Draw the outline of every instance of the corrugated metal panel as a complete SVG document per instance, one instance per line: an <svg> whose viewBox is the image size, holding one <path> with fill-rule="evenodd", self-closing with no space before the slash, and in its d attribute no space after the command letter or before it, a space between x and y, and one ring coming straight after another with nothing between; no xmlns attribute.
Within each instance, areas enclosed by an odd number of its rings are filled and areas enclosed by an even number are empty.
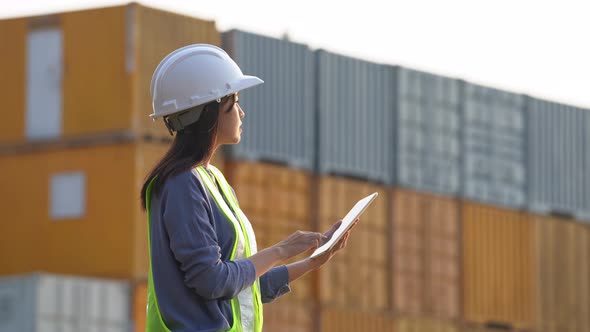
<svg viewBox="0 0 590 332"><path fill-rule="evenodd" d="M418 318L396 317L395 324L395 332L458 332L460 331L459 327L454 324L450 322L441 320L437 320L430 318Z"/></svg>
<svg viewBox="0 0 590 332"><path fill-rule="evenodd" d="M252 223L256 236L259 250L275 244L285 239L292 233L298 230L312 230L310 201L311 189L311 175L305 171L292 169L280 166L262 163L228 161L225 166L225 176L234 189L242 209ZM312 291L313 279L314 274L308 274L292 284L292 292L285 296L290 301L312 303L315 297ZM301 255L289 261L301 259Z"/></svg>
<svg viewBox="0 0 590 332"><path fill-rule="evenodd" d="M569 331L574 332L590 331L590 229L585 225L573 223L569 220L539 217L536 221L537 250L539 303L540 307L539 324L540 330L547 332Z"/></svg>
<svg viewBox="0 0 590 332"><path fill-rule="evenodd" d="M37 275L29 275L0 278L0 299L2 303L2 320L0 320L0 332L22 331L26 332L59 331L126 331L130 328L129 313L129 286L124 282L107 280L78 278L43 274Z"/></svg>
<svg viewBox="0 0 590 332"><path fill-rule="evenodd" d="M459 208L457 200L396 189L393 194L391 205L393 206L392 235L394 243L390 257L393 262L393 291L392 295L395 313L443 318L449 320L459 318L460 263L459 250L461 236L459 226Z"/></svg>
<svg viewBox="0 0 590 332"><path fill-rule="evenodd" d="M134 104L133 127L141 133L156 137L169 137L168 131L162 121L154 123L148 115L152 113L152 100L150 94L150 86L152 75L160 61L168 54L176 49L190 44L201 43L206 43L219 46L221 42L220 34L216 30L214 22L202 20L187 16L150 8L134 4L130 4L128 11L127 33L134 35L128 39L137 40L133 45L129 45L129 49L136 51L135 60L136 71L133 95Z"/></svg>
<svg viewBox="0 0 590 332"><path fill-rule="evenodd" d="M321 318L321 332L347 332L370 331L392 332L395 331L393 318L389 315L384 313L370 312L366 312L355 310L350 310L326 307L322 309Z"/></svg>
<svg viewBox="0 0 590 332"><path fill-rule="evenodd" d="M527 109L530 123L529 136L529 175L530 195L529 202L531 210L543 214L554 212L576 216L582 219L587 219L590 214L590 164L587 159L590 154L588 150L590 139L590 116L587 110L532 98L527 98Z"/></svg>
<svg viewBox="0 0 590 332"><path fill-rule="evenodd" d="M317 76L317 104L319 115L319 134L318 169L321 174L329 174L344 175L371 180L387 184L393 184L394 150L392 146L394 135L394 118L392 100L393 83L391 67L334 54L321 50L316 52Z"/></svg>
<svg viewBox="0 0 590 332"><path fill-rule="evenodd" d="M536 266L534 258L535 241L532 217L527 214L464 202L462 206L463 240L463 314L466 321L485 324L490 322L504 324L519 328L535 328L536 315Z"/></svg>
<svg viewBox="0 0 590 332"><path fill-rule="evenodd" d="M135 239L134 212L138 207L139 190L136 186L136 144L105 144L97 146L85 146L54 149L0 156L0 198L4 205L12 207L5 210L4 219L12 221L0 223L0 234L11 234L0 241L0 274L31 272L38 270L61 273L127 278L147 276L147 262L135 264L134 257L147 257L145 253L134 252L136 246L143 245L146 239L145 234ZM53 175L69 172L83 172L86 178L85 212L82 217L55 222L50 216L50 180ZM91 257L92 264L80 261L80 257ZM146 222L143 217L135 226ZM19 259L14 259L14 253L18 253ZM112 245L105 246L105 240Z"/></svg>
<svg viewBox="0 0 590 332"><path fill-rule="evenodd" d="M319 223L321 231L329 229L334 222L343 218L346 214L359 199L374 192L378 192L379 196L363 214L360 222L351 234L346 248L332 258L330 262L319 270L320 280L320 293L321 303L340 307L359 308L366 310L384 310L389 308L389 279L388 244L390 231L388 221L389 192L387 188L365 182L336 177L325 176L319 179ZM361 288L352 285L363 285Z"/></svg>
<svg viewBox="0 0 590 332"><path fill-rule="evenodd" d="M64 137L100 133L131 128L131 119L130 112L132 108L131 91L131 75L126 72L125 65L126 40L125 29L125 6L114 7L64 13L60 15L60 21L63 29L64 63L63 94L64 111L63 126L63 133Z"/></svg>
<svg viewBox="0 0 590 332"><path fill-rule="evenodd" d="M403 68L396 68L395 75L397 97L395 101L397 134L396 142L397 146L396 181L401 186L422 190L451 194L456 194L459 190L460 150L459 84L457 80Z"/></svg>
<svg viewBox="0 0 590 332"><path fill-rule="evenodd" d="M525 141L526 137L526 124L524 112L524 96L467 83L463 87L462 109L463 125L463 144L462 193L464 197L482 202L516 208L524 207L527 202L525 167L526 157Z"/></svg>
<svg viewBox="0 0 590 332"><path fill-rule="evenodd" d="M240 159L277 162L284 163L294 167L312 170L316 145L315 132L316 122L314 108L314 59L312 51L305 45L235 30L223 34L223 46L237 63L245 74L258 76L266 82L262 85L240 92L240 104L247 115L242 123L244 131L240 145L228 146L226 151L231 159Z"/></svg>
<svg viewBox="0 0 590 332"><path fill-rule="evenodd" d="M301 303L286 302L282 297L274 302L264 306L264 320L263 331L273 332L277 331L294 332L314 332L314 324L315 316L319 314L314 310L313 306Z"/></svg>
<svg viewBox="0 0 590 332"><path fill-rule="evenodd" d="M27 19L11 19L9 20L0 20L0 37L3 47L0 53L0 72L4 78L0 80L0 98L3 102L3 110L2 114L3 122L10 125L5 125L0 132L0 144L10 143L24 141L25 129L25 107L26 95L25 91L26 83L26 51Z"/></svg>

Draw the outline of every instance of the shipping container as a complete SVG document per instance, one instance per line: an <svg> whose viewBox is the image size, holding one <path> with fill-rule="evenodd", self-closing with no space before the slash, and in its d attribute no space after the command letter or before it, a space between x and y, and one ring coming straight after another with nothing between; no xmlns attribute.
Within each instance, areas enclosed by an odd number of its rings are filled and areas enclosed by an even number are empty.
<svg viewBox="0 0 590 332"><path fill-rule="evenodd" d="M0 332L67 332L82 331L97 332L101 331L124 332L131 330L131 323L129 318L130 298L129 285L125 282L116 280L98 279L46 274L27 274L0 278L0 319Z"/></svg>
<svg viewBox="0 0 590 332"><path fill-rule="evenodd" d="M394 105L396 117L395 122L396 128L394 141L388 142L395 142L396 160L395 176L396 184L407 188L453 195L459 193L460 153L460 119L459 108L460 104L459 89L459 82L454 79L400 67L394 67L395 99Z"/></svg>
<svg viewBox="0 0 590 332"><path fill-rule="evenodd" d="M329 175L329 174L350 176L375 181L389 185L393 183L394 150L392 146L394 135L394 121L392 93L393 87L391 67L339 55L320 50L316 52L317 81L318 143L318 170L320 174Z"/></svg>
<svg viewBox="0 0 590 332"><path fill-rule="evenodd" d="M391 204L393 210L391 226L392 230L393 248L389 256L393 265L392 288L393 309L396 314L435 317L447 320L458 319L460 312L460 245L461 239L458 201L450 198L400 189L394 189Z"/></svg>
<svg viewBox="0 0 590 332"><path fill-rule="evenodd" d="M273 332L277 331L286 332L314 332L314 325L317 319L318 314L314 307L304 303L297 303L290 301L285 301L287 298L281 298L271 303L265 304L263 307L263 331L268 332Z"/></svg>
<svg viewBox="0 0 590 332"><path fill-rule="evenodd" d="M147 219L140 207L140 189L147 174L168 148L167 144L158 143L111 142L107 139L100 142L42 147L28 151L0 155L0 192L7 222L0 223L0 233L5 235L0 244L0 274L23 273L37 271L121 278L146 278L148 269L147 234ZM18 253L18 259L14 259L13 253Z"/></svg>
<svg viewBox="0 0 590 332"><path fill-rule="evenodd" d="M464 201L461 205L462 230L463 234L462 248L463 284L463 318L469 322L484 324L499 324L515 328L535 329L537 316L536 297L537 283L536 275L534 223L532 216L524 213Z"/></svg>
<svg viewBox="0 0 590 332"><path fill-rule="evenodd" d="M530 126L528 138L529 142L528 165L529 181L529 207L534 212L542 214L554 214L571 216L584 220L590 220L590 144L590 113L586 110L580 108L532 98L528 97L526 103Z"/></svg>
<svg viewBox="0 0 590 332"><path fill-rule="evenodd" d="M394 329L395 324L394 320L390 314L386 313L371 312L329 307L323 307L321 313L321 318L320 332L352 332L365 331L398 332Z"/></svg>
<svg viewBox="0 0 590 332"><path fill-rule="evenodd" d="M535 222L537 243L537 250L539 309L539 330L545 332L555 332L562 331L575 332L590 331L590 230L588 226L564 219L537 217Z"/></svg>
<svg viewBox="0 0 590 332"><path fill-rule="evenodd" d="M224 175L234 189L241 208L251 222L254 229L259 250L272 246L285 239L291 234L298 230L309 231L313 229L311 209L311 174L304 170L265 163L245 161L226 161ZM316 299L312 291L314 276L313 272L308 274L291 284L292 291L284 297L289 299L282 302L303 302L311 305ZM305 253L287 261L292 262L305 257Z"/></svg>
<svg viewBox="0 0 590 332"><path fill-rule="evenodd" d="M443 320L438 320L427 317L422 317L418 318L414 317L403 317L405 316L397 317L396 315L395 322L395 332L459 332L461 331L455 323Z"/></svg>
<svg viewBox="0 0 590 332"><path fill-rule="evenodd" d="M5 20L0 20L0 36L7 48L0 57L4 79L0 86L1 93L11 111L6 114L11 125L0 134L0 144L15 144L43 140L52 140L117 132L131 132L138 136L149 135L166 138L169 134L162 123L154 124L148 115L152 112L149 88L152 74L160 60L168 53L181 46L194 43L220 44L220 36L212 22L148 8L134 3L122 6L68 12L49 15Z"/></svg>
<svg viewBox="0 0 590 332"><path fill-rule="evenodd" d="M260 77L265 83L257 87L240 92L240 104L246 115L243 121L243 131L241 144L226 147L227 159L261 161L267 161L286 164L292 167L313 171L316 144L315 133L316 122L314 104L314 53L305 45L237 30L233 30L223 34L223 47L236 62L244 73Z"/></svg>
<svg viewBox="0 0 590 332"><path fill-rule="evenodd" d="M469 199L489 204L513 208L521 208L527 205L526 166L526 124L524 110L524 96L468 83L463 83L462 88L463 97L461 98L462 118L462 196Z"/></svg>
<svg viewBox="0 0 590 332"><path fill-rule="evenodd" d="M319 223L321 231L328 230L334 222L343 218L358 200L376 191L380 194L362 215L359 222L349 237L347 247L337 254L325 265L319 271L320 278L319 285L320 302L325 305L369 311L387 310L390 306L389 294L391 294L390 285L389 239L390 230L388 222L389 208L389 191L387 187L362 181L332 176L321 176L319 180L318 188L319 198Z"/></svg>

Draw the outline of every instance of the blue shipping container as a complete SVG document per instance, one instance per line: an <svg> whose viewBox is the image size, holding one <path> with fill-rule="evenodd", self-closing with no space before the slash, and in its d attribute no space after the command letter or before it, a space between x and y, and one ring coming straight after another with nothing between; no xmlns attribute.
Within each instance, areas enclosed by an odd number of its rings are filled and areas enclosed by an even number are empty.
<svg viewBox="0 0 590 332"><path fill-rule="evenodd" d="M462 196L468 199L514 208L521 208L526 206L526 152L525 148L526 134L524 111L524 96L468 83L464 83L462 91Z"/></svg>
<svg viewBox="0 0 590 332"><path fill-rule="evenodd" d="M393 154L394 120L392 102L392 72L391 67L339 55L320 50L316 52L317 78L317 106L319 122L319 131L318 170L320 174L335 174L355 177L386 184L393 184Z"/></svg>
<svg viewBox="0 0 590 332"><path fill-rule="evenodd" d="M227 158L275 162L309 170L313 170L316 141L315 137L314 84L314 63L313 52L305 45L235 30L222 34L223 47L237 63L244 73L260 77L265 83L259 86L240 92L240 103L246 114L243 123L243 132L241 144L226 147L225 153Z"/></svg>
<svg viewBox="0 0 590 332"><path fill-rule="evenodd" d="M397 160L395 172L398 185L424 191L431 191L446 194L457 194L459 189L460 151L459 84L458 80L404 68L398 67L395 70L395 111L397 117L396 126L396 156Z"/></svg>
<svg viewBox="0 0 590 332"><path fill-rule="evenodd" d="M529 151L528 156L529 180L529 207L534 212L545 214L552 213L569 215L584 220L589 220L590 212L590 111L583 109L528 97L527 102L527 108L530 126L528 138Z"/></svg>

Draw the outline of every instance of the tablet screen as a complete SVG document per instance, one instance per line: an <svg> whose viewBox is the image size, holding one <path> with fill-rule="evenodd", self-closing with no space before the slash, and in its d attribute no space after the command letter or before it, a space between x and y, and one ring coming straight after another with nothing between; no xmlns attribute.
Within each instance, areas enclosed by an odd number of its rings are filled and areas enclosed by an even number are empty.
<svg viewBox="0 0 590 332"><path fill-rule="evenodd" d="M343 219L341 224L339 228L335 231L330 240L323 245L316 249L310 257L312 258L318 256L332 248L348 230L352 225L357 218L361 215L377 196L379 194L376 192L358 201Z"/></svg>

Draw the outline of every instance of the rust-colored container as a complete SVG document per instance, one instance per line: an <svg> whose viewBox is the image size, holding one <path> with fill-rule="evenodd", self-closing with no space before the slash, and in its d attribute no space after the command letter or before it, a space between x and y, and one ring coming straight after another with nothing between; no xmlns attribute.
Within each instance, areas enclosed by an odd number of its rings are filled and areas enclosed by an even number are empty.
<svg viewBox="0 0 590 332"><path fill-rule="evenodd" d="M159 61L176 48L195 43L205 43L220 45L221 38L213 22L149 8L135 3L122 6L59 13L45 16L0 20L0 37L6 47L0 56L0 71L4 77L0 85L0 94L5 104L3 115L10 125L0 133L0 145L19 144L31 141L29 135L35 134L35 129L27 129L30 115L27 108L28 93L31 88L27 78L28 69L36 60L27 60L31 55L27 53L27 44L31 32L50 28L60 34L59 43L54 45L60 57L48 70L48 75L54 75L58 83L35 97L60 100L51 115L44 114L55 125L50 134L43 136L42 140L59 140L65 138L100 135L116 132L128 132L138 136L148 135L160 138L170 137L161 120L155 125L148 115L152 112L150 90L151 77Z"/></svg>
<svg viewBox="0 0 590 332"><path fill-rule="evenodd" d="M524 213L481 205L464 201L461 208L463 232L463 312L465 321L484 324L495 323L520 328L534 328L536 320L536 297L537 281L536 276L534 224L531 216Z"/></svg>
<svg viewBox="0 0 590 332"><path fill-rule="evenodd" d="M132 313L133 327L133 332L145 332L146 326L147 300L147 281L137 283L133 291Z"/></svg>
<svg viewBox="0 0 590 332"><path fill-rule="evenodd" d="M311 175L304 171L276 165L244 161L228 161L225 165L225 170L224 174L236 193L241 208L247 216L252 224L256 235L259 250L273 245L285 239L292 233L298 230L309 230L313 228L310 204L311 188ZM282 302L297 301L311 305L315 298L312 291L314 274L310 273L291 284L292 292L286 295ZM304 258L306 253L293 258L290 262Z"/></svg>
<svg viewBox="0 0 590 332"><path fill-rule="evenodd" d="M146 278L148 269L147 232L147 220L140 208L140 188L147 173L162 156L168 148L167 144L101 141L94 144L49 146L13 154L0 155L0 200L4 209L4 220L9 222L0 223L0 233L6 235L0 243L0 274L26 273L35 271L119 278Z"/></svg>
<svg viewBox="0 0 590 332"><path fill-rule="evenodd" d="M393 214L392 227L393 248L391 257L393 264L393 286L392 290L393 308L396 313L401 314L435 317L448 320L457 319L459 315L460 267L460 240L459 205L456 200L440 196L399 189L394 189L392 197Z"/></svg>
<svg viewBox="0 0 590 332"><path fill-rule="evenodd" d="M387 220L388 214L389 193L386 187L357 180L331 176L321 176L319 180L319 212L319 223L321 231L329 229L334 222L343 218L358 200L374 192L378 192L379 196L363 214L359 223L351 233L347 247L319 270L320 277L319 288L321 303L327 305L367 310L384 310L389 308L389 261L387 257L389 236L390 232Z"/></svg>
<svg viewBox="0 0 590 332"><path fill-rule="evenodd" d="M539 327L542 332L555 332L564 331L575 332L590 331L590 230L587 225L579 224L569 220L545 217L537 217L535 222L537 242L537 249L539 309Z"/></svg>
<svg viewBox="0 0 590 332"><path fill-rule="evenodd" d="M263 331L268 332L282 331L289 332L314 332L314 323L318 314L315 312L313 306L303 303L290 301L285 297L264 305L263 310L264 320Z"/></svg>
<svg viewBox="0 0 590 332"><path fill-rule="evenodd" d="M458 326L451 322L424 317L418 318L400 317L396 317L395 322L395 332L459 332L460 330Z"/></svg>
<svg viewBox="0 0 590 332"><path fill-rule="evenodd" d="M324 307L321 312L321 325L320 332L346 332L369 331L373 331L392 332L396 331L394 328L395 323L391 315L384 313L371 312L331 307Z"/></svg>

